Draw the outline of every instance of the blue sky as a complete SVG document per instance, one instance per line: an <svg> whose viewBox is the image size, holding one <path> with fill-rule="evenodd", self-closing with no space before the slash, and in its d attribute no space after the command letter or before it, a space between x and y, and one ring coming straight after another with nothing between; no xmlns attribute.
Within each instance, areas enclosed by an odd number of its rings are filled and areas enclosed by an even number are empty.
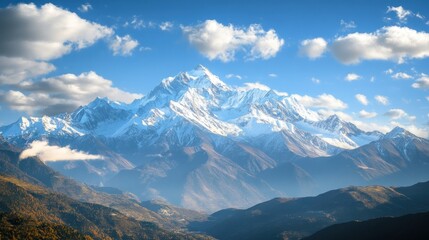
<svg viewBox="0 0 429 240"><path fill-rule="evenodd" d="M126 101L147 93L164 78L193 68L201 63L229 85L242 85L247 82L256 82L289 94L299 94L307 106L327 115L335 113L367 130L378 129L385 131L398 124L422 136L428 137L429 106L429 9L426 1L268 1L249 1L245 4L241 1L34 1L34 6L25 1L2 1L0 15L0 89L0 125L11 123L21 115L54 114L84 104L99 95Z"/></svg>

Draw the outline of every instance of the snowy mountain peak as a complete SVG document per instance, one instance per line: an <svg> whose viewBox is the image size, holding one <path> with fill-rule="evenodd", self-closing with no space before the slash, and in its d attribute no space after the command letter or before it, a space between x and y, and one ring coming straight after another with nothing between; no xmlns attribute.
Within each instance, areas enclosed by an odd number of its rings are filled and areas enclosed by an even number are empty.
<svg viewBox="0 0 429 240"><path fill-rule="evenodd" d="M398 126L394 128L382 138L387 139L392 139L400 137L416 137L416 136L406 130L405 129Z"/></svg>

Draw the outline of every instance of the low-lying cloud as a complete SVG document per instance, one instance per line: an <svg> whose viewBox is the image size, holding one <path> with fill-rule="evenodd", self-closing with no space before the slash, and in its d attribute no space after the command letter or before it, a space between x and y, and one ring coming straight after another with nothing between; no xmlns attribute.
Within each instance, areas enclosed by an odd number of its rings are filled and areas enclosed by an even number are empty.
<svg viewBox="0 0 429 240"><path fill-rule="evenodd" d="M20 159L24 159L30 157L37 157L44 162L64 161L73 160L102 160L104 156L98 155L94 155L72 149L68 146L63 147L50 145L47 141L33 141L26 150L25 150L19 155Z"/></svg>

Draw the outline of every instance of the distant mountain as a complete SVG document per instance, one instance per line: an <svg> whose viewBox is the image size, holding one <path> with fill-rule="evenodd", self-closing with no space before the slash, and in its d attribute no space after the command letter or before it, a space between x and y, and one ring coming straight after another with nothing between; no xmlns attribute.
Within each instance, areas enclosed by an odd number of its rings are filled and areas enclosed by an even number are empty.
<svg viewBox="0 0 429 240"><path fill-rule="evenodd" d="M356 221L334 225L326 228L304 239L307 240L323 240L327 239L334 240L341 240L345 239L352 240L358 240L362 239L371 240L385 239L396 240L408 239L423 240L429 236L429 230L426 225L429 221L429 212L412 214L398 217L388 217L373 219L365 221Z"/></svg>
<svg viewBox="0 0 429 240"><path fill-rule="evenodd" d="M107 194L93 189L86 185L65 177L52 169L36 158L32 158L20 159L19 156L21 152L20 149L6 142L0 136L0 175L15 177L20 180L43 187L47 188L51 190L65 195L76 200L94 203L114 208L120 211L124 214L140 220L154 222L162 225L170 223L165 223L162 217L151 211L145 208L140 206L139 202L135 200L133 196L125 194Z"/></svg>
<svg viewBox="0 0 429 240"><path fill-rule="evenodd" d="M408 187L385 187L379 186L357 187L349 187L330 191L314 197L294 198L277 198L257 205L245 210L231 209L222 210L211 215L208 220L191 224L191 229L205 232L219 239L300 239L333 224L357 220L365 220L373 218L389 216L400 216L405 214L429 211L429 181Z"/></svg>
<svg viewBox="0 0 429 240"><path fill-rule="evenodd" d="M299 167L304 168L321 189L327 190L343 186L343 183L339 182L338 179L347 179L347 184L360 185L374 184L393 185L408 185L417 182L427 180L429 171L429 140L420 138L401 128L397 127L380 139L358 148L344 151L334 156L302 159L295 162Z"/></svg>
<svg viewBox="0 0 429 240"><path fill-rule="evenodd" d="M409 182L403 175L412 174L411 182L429 176L428 171L414 172L426 168L428 142L414 136L400 135L400 140L391 139L377 131L366 132L335 115L326 117L305 107L295 95L290 95L256 85L249 85L242 87L228 86L206 68L200 65L194 69L165 79L144 97L129 104L115 102L105 98L99 98L71 113L64 113L56 116L24 117L7 126L0 127L0 133L10 143L26 149L33 140L46 141L51 145L64 146L103 157L96 160L44 162L65 175L92 185L115 187L132 193L144 200L160 199L194 210L211 212L230 207L244 208L278 196L299 196L319 193L331 187L341 187L353 184L369 184L374 180L389 184L404 184ZM375 154L375 160L371 155L360 162L359 152L363 155ZM405 145L411 136L415 144ZM397 159L398 154L408 162L404 163ZM408 151L399 153L402 149Z"/></svg>
<svg viewBox="0 0 429 240"><path fill-rule="evenodd" d="M24 218L31 222L38 224L43 228L54 229L55 232L51 232L49 237L61 237L67 234L67 237L78 237L82 239L82 236L68 228L70 227L86 235L90 236L94 239L208 239L202 237L176 232L175 233L164 230L152 223L144 222L140 222L132 218L128 217L113 209L105 207L100 205L80 202L59 194L53 193L42 187L30 184L22 181L15 178L0 176L0 212L6 214L6 219L1 220L12 223L11 230L16 232L17 235L31 234L36 231L40 231L41 229L22 228L21 224L13 226L13 219L20 221ZM12 234L8 230L0 235L5 235ZM6 226L1 226L0 230L6 230ZM19 216L15 219L13 216Z"/></svg>

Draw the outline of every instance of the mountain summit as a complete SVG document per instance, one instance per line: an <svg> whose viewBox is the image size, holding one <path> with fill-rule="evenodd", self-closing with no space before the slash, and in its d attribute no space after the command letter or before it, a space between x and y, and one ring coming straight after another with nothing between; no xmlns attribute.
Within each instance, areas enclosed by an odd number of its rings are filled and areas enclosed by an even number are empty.
<svg viewBox="0 0 429 240"><path fill-rule="evenodd" d="M249 84L245 87L229 86L203 66L199 65L194 69L166 78L147 95L127 105L104 98L99 98L69 114L50 116L23 118L12 124L0 127L0 131L6 140L25 148L33 141L42 140L61 147L68 147L91 154L104 156L102 160L46 162L51 166L65 174L90 184L114 186L133 193L144 199L164 199L189 208L211 211L229 207L245 207L275 196L298 195L315 192L323 183L316 183L300 159L313 158L333 158L341 153L359 149L375 141L379 141L389 136L418 138L395 130L385 136L379 132L366 132L335 115L326 118L306 107L293 95L289 96L267 88L263 88ZM370 176L381 176L393 172L367 169L359 170L371 172ZM419 143L418 151L425 145L424 141Z"/></svg>

